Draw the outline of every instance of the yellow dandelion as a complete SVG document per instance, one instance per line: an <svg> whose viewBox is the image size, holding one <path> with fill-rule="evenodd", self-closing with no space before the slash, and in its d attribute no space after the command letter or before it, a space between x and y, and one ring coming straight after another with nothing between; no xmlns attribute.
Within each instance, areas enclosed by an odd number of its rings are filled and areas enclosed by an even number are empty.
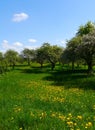
<svg viewBox="0 0 95 130"><path fill-rule="evenodd" d="M59 119L63 120L64 121L65 120L65 116L61 115L59 115Z"/></svg>
<svg viewBox="0 0 95 130"><path fill-rule="evenodd" d="M19 130L23 130L21 127Z"/></svg>
<svg viewBox="0 0 95 130"><path fill-rule="evenodd" d="M74 126L77 126L77 123L74 123Z"/></svg>
<svg viewBox="0 0 95 130"><path fill-rule="evenodd" d="M82 116L80 115L78 115L77 118L78 119L82 120Z"/></svg>
<svg viewBox="0 0 95 130"><path fill-rule="evenodd" d="M46 112L42 112L41 115L42 117L46 117Z"/></svg>
<svg viewBox="0 0 95 130"><path fill-rule="evenodd" d="M86 122L86 127L91 127L92 126L92 122L88 122L87 124Z"/></svg>
<svg viewBox="0 0 95 130"><path fill-rule="evenodd" d="M51 114L52 117L56 117L56 114L54 113Z"/></svg>
<svg viewBox="0 0 95 130"><path fill-rule="evenodd" d="M67 124L70 128L71 127L73 126L73 122L72 121L68 121Z"/></svg>
<svg viewBox="0 0 95 130"><path fill-rule="evenodd" d="M92 126L92 122L88 122L88 126Z"/></svg>
<svg viewBox="0 0 95 130"><path fill-rule="evenodd" d="M72 115L70 112L68 115L71 119Z"/></svg>
<svg viewBox="0 0 95 130"><path fill-rule="evenodd" d="M68 118L67 116L67 120L70 120L69 116Z"/></svg>
<svg viewBox="0 0 95 130"><path fill-rule="evenodd" d="M72 127L70 130L74 130Z"/></svg>
<svg viewBox="0 0 95 130"><path fill-rule="evenodd" d="M19 112L23 109L22 108L18 106L19 107L15 107L14 110L14 112Z"/></svg>
<svg viewBox="0 0 95 130"><path fill-rule="evenodd" d="M18 112L21 111L21 108L18 108Z"/></svg>

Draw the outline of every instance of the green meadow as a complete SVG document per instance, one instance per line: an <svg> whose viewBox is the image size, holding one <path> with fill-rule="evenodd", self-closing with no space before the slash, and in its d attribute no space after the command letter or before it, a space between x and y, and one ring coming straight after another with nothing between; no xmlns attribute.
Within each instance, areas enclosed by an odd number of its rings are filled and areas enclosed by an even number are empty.
<svg viewBox="0 0 95 130"><path fill-rule="evenodd" d="M58 66L56 67L54 71L53 71L48 67L41 68L37 67L20 66L16 66L15 69L5 73L5 74L0 75L0 130L95 130L95 76L87 75L86 71L81 69L73 72L73 74L71 70L67 70L63 69Z"/></svg>

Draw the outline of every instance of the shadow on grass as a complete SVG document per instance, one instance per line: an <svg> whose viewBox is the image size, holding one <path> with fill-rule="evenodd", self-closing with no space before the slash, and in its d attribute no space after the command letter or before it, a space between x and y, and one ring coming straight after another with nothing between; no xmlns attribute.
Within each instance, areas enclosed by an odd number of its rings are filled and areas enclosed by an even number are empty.
<svg viewBox="0 0 95 130"><path fill-rule="evenodd" d="M89 89L94 90L95 90L95 76L88 75L86 71L87 70L78 70L71 72L73 71L70 70L66 71L58 71L52 72L50 76L47 76L43 78L43 80L52 81L53 81L52 85L59 86L63 87L62 86L66 89L73 88L77 88L87 90L91 90Z"/></svg>
<svg viewBox="0 0 95 130"><path fill-rule="evenodd" d="M33 74L31 73L35 74L48 73L50 72L50 69L46 68L34 67L32 68L27 68L20 71L23 73L24 73Z"/></svg>
<svg viewBox="0 0 95 130"><path fill-rule="evenodd" d="M48 81L53 81L51 82L50 83L55 86L60 86L66 88L64 89L74 88L78 88L88 90L95 90L95 78L94 74L93 76L87 74L87 70L83 70L83 69L73 71L71 70L60 70L56 71L58 70L51 71L50 67L45 66L45 67L42 68L38 67L30 67L24 66L22 67L18 67L21 72L21 73L32 74L38 74L45 73L50 75L47 76L46 74L45 77L41 80Z"/></svg>
<svg viewBox="0 0 95 130"><path fill-rule="evenodd" d="M44 65L42 69L40 66L35 66L21 65L16 65L15 68L15 70L17 70L21 72L22 73L30 74L34 73L34 74L47 73L50 71L49 67L45 66Z"/></svg>

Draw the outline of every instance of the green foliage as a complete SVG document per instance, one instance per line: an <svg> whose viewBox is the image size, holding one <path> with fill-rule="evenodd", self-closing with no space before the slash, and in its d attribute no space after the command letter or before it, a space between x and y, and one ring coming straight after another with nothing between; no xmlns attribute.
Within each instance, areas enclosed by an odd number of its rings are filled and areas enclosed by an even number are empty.
<svg viewBox="0 0 95 130"><path fill-rule="evenodd" d="M22 52L22 54L23 58L27 59L27 62L29 66L31 61L33 58L34 60L35 52L35 51L27 48L25 48Z"/></svg>
<svg viewBox="0 0 95 130"><path fill-rule="evenodd" d="M7 68L8 64L7 60L4 58L3 53L0 52L0 74L6 73L5 72L9 69Z"/></svg>
<svg viewBox="0 0 95 130"><path fill-rule="evenodd" d="M41 65L41 69L42 68L44 63L46 59L44 52L44 49L42 48L38 48L36 51L35 58L37 62Z"/></svg>
<svg viewBox="0 0 95 130"><path fill-rule="evenodd" d="M55 68L55 64L60 60L60 57L62 53L63 49L60 47L59 47L56 45L51 46L49 43L44 43L41 47L43 51L43 54L47 60L51 63L51 69L53 70Z"/></svg>
<svg viewBox="0 0 95 130"><path fill-rule="evenodd" d="M90 21L89 21L84 25L80 26L76 34L77 36L81 36L91 33L89 32L93 32L95 29L95 24Z"/></svg>
<svg viewBox="0 0 95 130"><path fill-rule="evenodd" d="M4 59L7 61L10 66L12 66L13 70L14 68L14 67L16 64L18 56L18 52L17 52L13 50L9 50L5 52L7 53L4 54Z"/></svg>
<svg viewBox="0 0 95 130"><path fill-rule="evenodd" d="M1 74L3 70L2 69L3 65L2 64L3 59L3 55L0 51L0 72Z"/></svg>
<svg viewBox="0 0 95 130"><path fill-rule="evenodd" d="M65 50L63 52L61 56L61 58L63 61L63 63L67 63L72 62L72 70L74 70L74 63L77 61L79 61L79 56L76 50L77 46L81 43L81 38L82 37L78 36L71 39L72 40L67 41L67 46Z"/></svg>
<svg viewBox="0 0 95 130"><path fill-rule="evenodd" d="M63 57L63 62L72 62L72 70L74 70L74 64L77 60L78 61L77 64L82 58L85 61L88 66L88 72L91 73L94 71L92 70L93 62L94 59L92 58L95 58L94 55L95 57L95 44L94 46L95 42L95 25L91 22L87 22L84 26L80 26L77 33L76 32L76 36L67 42L67 44L66 48L61 57L62 59Z"/></svg>
<svg viewBox="0 0 95 130"><path fill-rule="evenodd" d="M84 59L86 62L88 66L88 71L91 72L92 70L93 63L95 52L95 31L92 32L88 34L83 36L82 38L82 42L81 43L77 48L77 52L79 53L80 57Z"/></svg>

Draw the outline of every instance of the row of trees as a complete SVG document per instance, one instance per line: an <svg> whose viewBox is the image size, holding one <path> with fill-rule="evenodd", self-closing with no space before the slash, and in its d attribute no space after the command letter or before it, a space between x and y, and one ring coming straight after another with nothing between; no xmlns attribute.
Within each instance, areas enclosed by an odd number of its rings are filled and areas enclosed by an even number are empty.
<svg viewBox="0 0 95 130"><path fill-rule="evenodd" d="M12 50L9 50L4 54L0 52L0 73L6 72L8 70L8 66L11 66L14 70L14 66L16 65L16 63L18 57L18 53L16 51Z"/></svg>
<svg viewBox="0 0 95 130"><path fill-rule="evenodd" d="M68 41L67 40L67 45L64 51L63 50L62 58L64 62L72 62L72 69L74 69L74 65L76 61L78 65L80 61L81 63L82 61L86 63L88 67L88 72L91 73L93 72L93 67L95 59L95 24L91 22L87 22L84 26L80 26L75 36L76 37L74 37Z"/></svg>
<svg viewBox="0 0 95 130"><path fill-rule="evenodd" d="M48 43L44 43L41 47L35 50L33 50L25 48L21 53L22 54L17 54L19 53L13 50L9 50L4 53L6 54L2 54L0 51L0 73L1 73L5 72L8 68L8 66L12 67L13 70L17 62L21 62L20 63L24 61L27 61L27 64L30 65L31 63L31 62L35 61L39 63L42 69L44 63L47 62L49 62L51 64L51 68L52 70L54 69L56 64L60 59L60 57L63 51L63 48L56 45L51 45Z"/></svg>
<svg viewBox="0 0 95 130"><path fill-rule="evenodd" d="M22 58L23 57L27 59L28 64L29 66L31 61L35 61L39 63L41 66L42 69L44 63L47 62L48 62L52 65L51 66L52 71L55 67L55 65L60 59L60 57L63 51L63 48L56 45L53 45L53 46L48 43L44 43L41 47L35 50L24 49L22 52L21 56L22 54Z"/></svg>
<svg viewBox="0 0 95 130"><path fill-rule="evenodd" d="M51 68L52 70L54 69L57 62L66 63L72 63L72 70L74 70L74 68L75 62L78 66L81 63L85 62L87 64L88 68L88 72L91 73L92 73L93 69L93 67L95 59L95 24L91 23L93 22L88 22L84 25L80 26L77 32L74 37L67 41L66 47L64 50L63 48L56 45L50 45L49 43L45 43L39 48L35 50L33 50L25 48L21 53L22 54L17 54L19 53L13 50L9 50L4 54L3 55L0 51L0 73L7 70L8 66L10 66L14 69L16 62L20 62L24 60L27 60L27 64L30 65L32 60L32 62L34 61L38 62L41 66L42 67L45 62L49 62L51 64Z"/></svg>

